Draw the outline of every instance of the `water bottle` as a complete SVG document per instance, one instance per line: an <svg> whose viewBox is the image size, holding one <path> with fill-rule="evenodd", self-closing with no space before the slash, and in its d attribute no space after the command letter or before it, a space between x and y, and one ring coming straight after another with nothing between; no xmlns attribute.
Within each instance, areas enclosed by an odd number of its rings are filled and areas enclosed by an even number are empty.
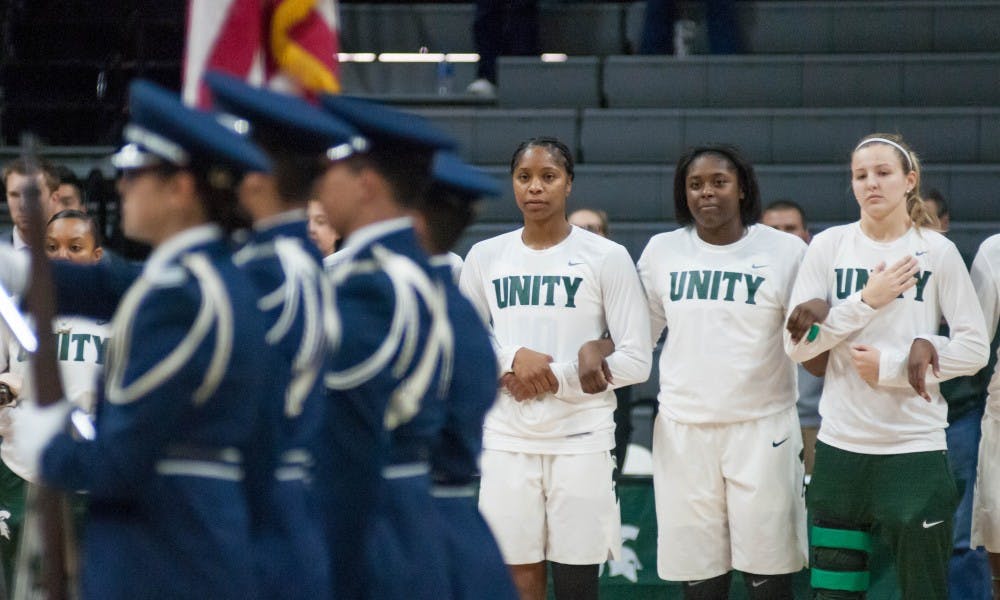
<svg viewBox="0 0 1000 600"><path fill-rule="evenodd" d="M692 45L696 34L697 25L694 21L687 19L682 19L674 22L674 55L677 57L685 57L691 54Z"/></svg>
<svg viewBox="0 0 1000 600"><path fill-rule="evenodd" d="M442 59L438 62L436 71L437 77L437 92L439 96L448 96L453 93L454 79L454 64L447 60L446 55L442 54Z"/></svg>

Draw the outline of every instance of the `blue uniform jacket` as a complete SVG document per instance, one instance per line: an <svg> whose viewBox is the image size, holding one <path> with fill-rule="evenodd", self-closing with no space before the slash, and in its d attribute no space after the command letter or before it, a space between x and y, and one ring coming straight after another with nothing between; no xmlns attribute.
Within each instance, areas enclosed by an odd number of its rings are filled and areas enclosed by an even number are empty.
<svg viewBox="0 0 1000 600"><path fill-rule="evenodd" d="M341 345L332 352L324 382L329 390L323 438L328 448L318 458L321 468L318 474L328 519L327 532L336 597L343 600L362 597L366 570L363 543L370 528L381 482L381 468L390 462L427 459L426 444L395 448L393 461L388 458L390 431L413 419L425 404L439 402L442 381L441 364L450 364L452 333L443 310L443 301L407 218L378 224L355 232L329 271L343 328ZM441 424L429 425L436 431Z"/></svg>
<svg viewBox="0 0 1000 600"><path fill-rule="evenodd" d="M431 460L434 502L446 552L451 597L455 600L516 600L517 594L496 543L477 506L473 481L478 472L478 461L482 448L483 422L496 397L498 374L496 358L489 335L476 310L455 284L450 261L445 257L436 257L431 260L436 274L444 287L448 315L454 330L462 333L455 338L454 359L446 402L446 420L432 447Z"/></svg>
<svg viewBox="0 0 1000 600"><path fill-rule="evenodd" d="M276 216L266 225L255 227L248 242L234 254L233 261L251 280L258 292L257 305L264 316L267 343L272 350L273 359L267 366L266 386L268 425L259 444L260 450L271 449L270 459L276 467L271 485L253 492L258 509L255 515L255 536L258 570L262 580L262 597L315 600L330 595L328 559L321 518L311 490L312 463L311 450L316 446L325 394L321 379L328 335L335 336L338 325L330 288L326 286L318 252L307 238L307 228L301 210Z"/></svg>
<svg viewBox="0 0 1000 600"><path fill-rule="evenodd" d="M462 333L455 338L454 359L445 407L446 420L432 447L431 462L434 483L461 485L471 483L478 473L478 462L482 447L483 425L486 414L493 405L497 393L498 369L495 355L489 335L477 312L455 284L450 263L434 266L435 271L445 290L448 316L454 331Z"/></svg>
<svg viewBox="0 0 1000 600"><path fill-rule="evenodd" d="M89 492L90 502L83 556L83 595L88 598L255 598L245 477L260 467L247 461L261 417L260 388L265 367L260 349L264 333L251 285L233 264L217 227L206 225L184 231L159 247L121 301L113 319L106 380L98 407L96 440L82 441L65 434L56 437L42 456L42 476L51 486ZM89 273L104 273L107 269L95 266ZM74 313L71 301L60 307Z"/></svg>

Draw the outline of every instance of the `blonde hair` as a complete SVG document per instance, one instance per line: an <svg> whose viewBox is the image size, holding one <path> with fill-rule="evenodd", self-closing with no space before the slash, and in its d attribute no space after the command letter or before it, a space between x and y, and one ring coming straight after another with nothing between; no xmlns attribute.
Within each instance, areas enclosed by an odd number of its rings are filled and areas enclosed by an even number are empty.
<svg viewBox="0 0 1000 600"><path fill-rule="evenodd" d="M916 177L914 187L905 193L906 205L909 217L914 226L938 228L939 224L937 218L930 214L920 194L921 170L920 161L917 155L903 139L901 135L886 133L872 133L862 138L852 152L852 156L862 147L872 144L881 144L891 147L900 160L900 165L906 174L913 172Z"/></svg>

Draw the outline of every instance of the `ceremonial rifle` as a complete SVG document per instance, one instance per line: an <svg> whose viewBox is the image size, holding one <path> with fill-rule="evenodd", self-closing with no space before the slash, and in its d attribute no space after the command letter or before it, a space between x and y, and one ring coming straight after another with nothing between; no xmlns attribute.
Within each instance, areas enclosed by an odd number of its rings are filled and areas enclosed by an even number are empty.
<svg viewBox="0 0 1000 600"><path fill-rule="evenodd" d="M23 134L21 140L22 150L27 168L27 184L22 192L23 209L28 221L27 242L30 248L31 262L29 286L25 296L26 312L33 318L37 333L37 348L33 358L31 375L37 404L43 407L57 403L64 395L58 368L56 338L50 333L55 315L55 297L51 266L44 250L46 221L36 180L39 172L35 152L37 142L31 134ZM68 579L66 571L66 546L67 524L64 518L63 499L62 494L53 489L42 485L37 496L42 528L42 547L43 551L42 570L43 585L48 600L68 600Z"/></svg>

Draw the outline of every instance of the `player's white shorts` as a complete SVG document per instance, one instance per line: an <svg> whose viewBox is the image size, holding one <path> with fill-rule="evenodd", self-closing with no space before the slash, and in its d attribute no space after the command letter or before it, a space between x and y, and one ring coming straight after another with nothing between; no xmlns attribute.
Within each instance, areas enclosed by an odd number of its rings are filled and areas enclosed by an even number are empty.
<svg viewBox="0 0 1000 600"><path fill-rule="evenodd" d="M755 574L785 574L799 571L806 565L808 553L804 496L801 434L795 406L774 415L740 423L699 425L678 423L660 414L655 421L653 439L653 475L658 531L658 574L663 580L690 581L711 578L734 569Z"/></svg>
<svg viewBox="0 0 1000 600"><path fill-rule="evenodd" d="M1000 553L1000 422L986 413L982 420L982 434L978 454L977 476L975 483L972 517L971 548L984 546L989 553Z"/></svg>
<svg viewBox="0 0 1000 600"><path fill-rule="evenodd" d="M507 564L530 564L545 560L568 564L586 565L603 563L610 558L617 559L621 550L620 514L613 481L615 463L609 451L582 454L552 455L518 453L496 450L484 450L481 459L481 482L479 506L496 539Z"/></svg>

